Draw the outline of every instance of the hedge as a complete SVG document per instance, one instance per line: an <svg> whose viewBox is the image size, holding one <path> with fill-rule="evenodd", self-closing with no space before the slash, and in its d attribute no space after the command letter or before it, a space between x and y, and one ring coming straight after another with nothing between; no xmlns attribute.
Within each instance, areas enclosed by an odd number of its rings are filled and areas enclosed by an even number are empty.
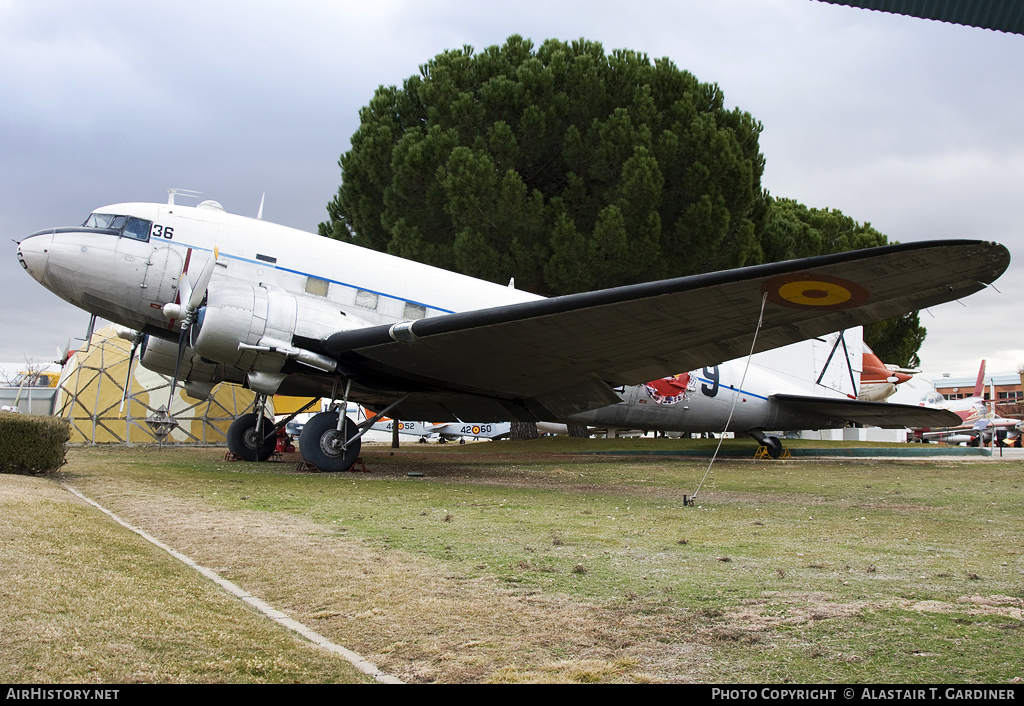
<svg viewBox="0 0 1024 706"><path fill-rule="evenodd" d="M65 420L50 416L28 415L0 412L0 472L7 473L38 475L54 472L65 464L65 445L70 437L70 426Z"/></svg>

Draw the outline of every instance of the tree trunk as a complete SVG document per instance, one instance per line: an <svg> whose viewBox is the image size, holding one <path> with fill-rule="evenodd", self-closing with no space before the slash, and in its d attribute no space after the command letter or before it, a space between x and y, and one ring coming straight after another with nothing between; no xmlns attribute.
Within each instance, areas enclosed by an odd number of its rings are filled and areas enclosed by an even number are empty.
<svg viewBox="0 0 1024 706"><path fill-rule="evenodd" d="M399 423L397 419L393 419L392 422L392 438L391 447L397 449L400 447L399 438Z"/></svg>
<svg viewBox="0 0 1024 706"><path fill-rule="evenodd" d="M569 424L567 426L569 436L575 438L589 438L590 434L589 434L587 425Z"/></svg>
<svg viewBox="0 0 1024 706"><path fill-rule="evenodd" d="M539 438L539 433L535 423L531 422L512 422L510 432L510 440L514 441L519 440L527 440Z"/></svg>

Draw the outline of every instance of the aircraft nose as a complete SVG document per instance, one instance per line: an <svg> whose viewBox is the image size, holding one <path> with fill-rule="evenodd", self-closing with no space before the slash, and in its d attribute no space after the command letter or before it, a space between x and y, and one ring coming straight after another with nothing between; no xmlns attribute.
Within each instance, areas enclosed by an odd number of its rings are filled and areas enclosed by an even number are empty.
<svg viewBox="0 0 1024 706"><path fill-rule="evenodd" d="M42 282L53 238L52 233L36 233L20 241L18 245L17 256L20 264L35 280Z"/></svg>

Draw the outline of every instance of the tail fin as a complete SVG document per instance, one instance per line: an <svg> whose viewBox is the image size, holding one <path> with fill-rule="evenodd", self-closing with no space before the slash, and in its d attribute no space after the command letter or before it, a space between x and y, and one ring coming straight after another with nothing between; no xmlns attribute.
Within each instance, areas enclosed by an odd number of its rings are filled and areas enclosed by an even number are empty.
<svg viewBox="0 0 1024 706"><path fill-rule="evenodd" d="M973 394L974 397L983 397L984 391L984 378L986 361L982 360Z"/></svg>

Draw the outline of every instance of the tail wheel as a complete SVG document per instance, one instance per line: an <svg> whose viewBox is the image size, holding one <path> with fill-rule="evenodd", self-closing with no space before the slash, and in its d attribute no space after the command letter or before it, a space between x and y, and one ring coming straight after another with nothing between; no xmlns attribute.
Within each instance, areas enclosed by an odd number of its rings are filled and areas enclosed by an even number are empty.
<svg viewBox="0 0 1024 706"><path fill-rule="evenodd" d="M244 461L258 462L266 460L274 452L276 445L276 436L272 434L263 439L258 438L257 431L257 414L249 413L239 417L230 425L227 435L227 442L229 450L241 457ZM262 429L264 434L273 429L273 422L265 417L263 421Z"/></svg>
<svg viewBox="0 0 1024 706"><path fill-rule="evenodd" d="M347 472L358 458L361 445L361 438L355 438L359 427L349 418L345 418L342 432L337 431L338 411L318 413L304 426L299 439L299 446L302 457L306 462L311 463L324 472ZM346 448L342 449L343 439L349 439Z"/></svg>
<svg viewBox="0 0 1024 706"><path fill-rule="evenodd" d="M777 437L771 436L767 436L765 439L765 444L766 450L769 456L774 459L778 459L781 455L782 451L782 443Z"/></svg>

